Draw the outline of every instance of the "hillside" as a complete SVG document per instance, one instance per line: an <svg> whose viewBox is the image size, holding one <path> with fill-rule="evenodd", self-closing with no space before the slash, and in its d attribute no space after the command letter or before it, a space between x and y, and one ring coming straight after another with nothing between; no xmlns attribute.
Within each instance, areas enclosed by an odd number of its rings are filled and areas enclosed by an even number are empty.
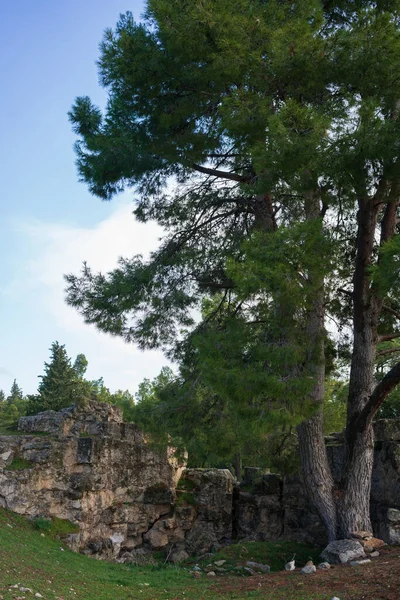
<svg viewBox="0 0 400 600"><path fill-rule="evenodd" d="M166 565L162 562L152 566L125 565L98 561L70 551L56 538L57 534L67 533L68 527L62 522L57 522L51 532L35 529L31 521L0 508L0 599L5 600L40 597L49 600L65 600L72 598L87 600L132 600L138 598L145 600L176 600L181 597L197 600L258 598L268 600L329 600L335 595L344 600L397 600L400 580L400 548L388 547L377 561L362 567L336 567L327 572L321 571L310 577L285 572L247 577L220 576L214 579L208 578L204 575L195 580L189 566L185 568ZM224 552L239 561L241 556L253 559L252 548L260 548L260 544L237 544ZM273 550L272 545L265 545L270 555ZM20 592L21 588L30 588L32 592ZM282 544L276 544L276 552Z"/></svg>

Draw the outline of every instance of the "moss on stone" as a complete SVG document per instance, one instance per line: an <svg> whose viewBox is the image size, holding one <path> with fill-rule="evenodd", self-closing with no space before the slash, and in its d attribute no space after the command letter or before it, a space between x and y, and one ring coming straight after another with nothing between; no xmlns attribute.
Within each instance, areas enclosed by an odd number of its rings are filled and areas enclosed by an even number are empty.
<svg viewBox="0 0 400 600"><path fill-rule="evenodd" d="M196 485L193 481L189 479L181 478L178 482L177 489L179 490L188 491L192 491L195 489Z"/></svg>
<svg viewBox="0 0 400 600"><path fill-rule="evenodd" d="M196 502L194 496L191 492L177 490L177 499L176 504L177 506L181 506L187 504L192 505L196 505Z"/></svg>
<svg viewBox="0 0 400 600"><path fill-rule="evenodd" d="M33 463L17 455L7 467L7 470L16 471L18 471L32 468L34 466Z"/></svg>

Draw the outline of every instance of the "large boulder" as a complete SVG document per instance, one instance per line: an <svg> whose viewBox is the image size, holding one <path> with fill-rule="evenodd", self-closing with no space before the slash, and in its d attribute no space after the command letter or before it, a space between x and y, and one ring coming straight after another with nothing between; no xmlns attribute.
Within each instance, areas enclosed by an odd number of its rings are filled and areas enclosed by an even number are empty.
<svg viewBox="0 0 400 600"><path fill-rule="evenodd" d="M321 558L325 561L331 564L337 564L346 563L356 559L366 558L363 546L358 540L343 539L345 540L337 540L330 543L321 554Z"/></svg>

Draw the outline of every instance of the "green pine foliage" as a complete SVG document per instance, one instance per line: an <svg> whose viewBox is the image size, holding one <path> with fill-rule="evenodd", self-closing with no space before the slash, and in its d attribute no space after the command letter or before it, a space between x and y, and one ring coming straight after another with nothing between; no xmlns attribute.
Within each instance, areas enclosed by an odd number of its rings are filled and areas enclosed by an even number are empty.
<svg viewBox="0 0 400 600"><path fill-rule="evenodd" d="M9 395L6 397L3 391L0 391L0 430L6 434L16 428L17 421L22 416L26 414L26 399L21 388L15 378L11 386Z"/></svg>
<svg viewBox="0 0 400 600"><path fill-rule="evenodd" d="M109 99L104 113L86 97L77 98L69 114L77 139L76 147L79 175L93 193L106 201L125 188L135 189L135 217L142 222L156 221L166 233L148 261L139 256L121 259L118 268L107 274L95 274L86 263L80 276L68 275L67 301L81 312L86 322L144 348L161 348L180 364L180 380L168 386L171 400L149 398L136 413L155 430L160 423L183 437L183 420L193 423L193 438L211 443L212 431L234 451L245 444L247 431L257 442L276 430L288 431L324 405L323 385L314 384L322 372L328 377L333 355L349 360L354 340L353 307L366 312L371 301L353 297L354 269L366 266L364 292L378 308L379 333L399 333L398 225L390 231L390 206L397 206L400 183L399 140L400 56L400 1L305 0L301 2L238 0L233 8L226 0L187 2L183 0L148 0L144 20L138 25L130 13L122 15L114 30L107 30L100 48L99 75ZM380 202L367 266L360 260L360 214L366 218ZM334 393L326 402L326 430L343 422L342 406ZM333 340L327 335L327 317L338 328ZM201 324L194 317L202 311Z"/></svg>
<svg viewBox="0 0 400 600"><path fill-rule="evenodd" d="M52 344L50 349L51 353L50 362L45 363L44 374L40 376L41 381L38 387L38 394L29 396L27 408L28 414L34 414L46 410L56 410L76 404L81 404L91 397L91 384L83 379L83 375L86 371L87 361L83 354L79 354L73 366L64 345L60 345L57 341Z"/></svg>
<svg viewBox="0 0 400 600"><path fill-rule="evenodd" d="M400 3L342 2L325 3L309 0L297 4L240 0L234 12L225 0L189 4L181 1L149 0L144 22L135 24L131 14L122 15L115 29L105 31L99 63L100 80L110 96L105 115L86 97L77 98L69 116L78 138L76 146L79 174L97 196L107 200L122 189L133 186L136 191L136 217L142 221L156 220L167 231L159 248L146 263L140 256L120 260L119 268L107 275L93 273L86 264L80 277L68 275L68 301L82 313L86 321L143 348L162 347L179 360L179 342L194 325L193 310L222 289L225 295L220 314L229 306L232 314L241 302L260 302L260 313L277 300L296 318L307 313L307 306L321 279L325 283L326 305L345 332L349 317L348 303L337 289L351 283L356 231L355 197L362 190L373 192L384 163L395 178L399 120L390 118L396 108L399 35L396 20ZM393 281L384 284L397 251L393 241L390 248L383 250L376 279L396 306ZM294 335L293 360L301 365L306 345L298 324ZM324 222L306 217L311 193L317 194ZM246 333L253 335L246 315ZM232 346L241 339L232 337ZM174 191L166 184L176 183Z"/></svg>

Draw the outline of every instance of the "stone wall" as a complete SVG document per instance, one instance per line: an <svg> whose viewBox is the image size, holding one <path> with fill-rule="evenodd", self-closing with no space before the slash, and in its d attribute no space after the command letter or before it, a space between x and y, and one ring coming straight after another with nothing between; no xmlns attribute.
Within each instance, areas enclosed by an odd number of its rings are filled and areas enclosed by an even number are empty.
<svg viewBox="0 0 400 600"><path fill-rule="evenodd" d="M0 505L18 513L33 517L41 516L56 517L68 520L79 526L79 532L70 536L68 542L73 549L107 558L128 558L137 549L156 549L168 546L180 551L187 549L191 552L204 551L231 534L233 479L228 470L188 470L182 480L184 465L177 462L171 449L161 452L153 450L140 430L133 424L123 423L120 409L106 405L93 403L82 411L72 407L59 412L47 411L33 417L23 417L18 424L22 435L0 437ZM181 490L177 484L180 479L189 490Z"/></svg>
<svg viewBox="0 0 400 600"><path fill-rule="evenodd" d="M318 515L311 505L306 495L301 477L293 476L282 478L278 475L255 473L256 469L250 469L247 479L235 489L235 524L237 536L243 538L248 537L260 540L292 539L325 545L327 541L325 529ZM375 425L375 451L371 493L371 517L375 536L391 544L400 544L400 422L395 420L380 420ZM344 459L343 438L341 434L335 434L327 438L327 451L334 478L339 481Z"/></svg>
<svg viewBox="0 0 400 600"><path fill-rule="evenodd" d="M45 516L66 519L79 526L79 532L69 536L68 543L73 549L100 557L129 561L150 550L167 549L170 559L178 561L190 554L203 554L235 538L264 540L293 539L323 544L326 540L324 528L304 493L304 485L299 477L282 477L255 469L246 469L246 481L238 485L228 470L210 469L187 469L175 459L172 449L161 452L155 451L135 424L123 424L120 409L106 405L93 403L82 411L72 407L59 412L48 411L35 416L22 418L19 423L20 435L0 437L0 505L29 517ZM382 421L376 427L376 448L372 487L371 508L375 535L390 543L400 543L400 425L389 421ZM328 453L334 473L339 474L344 459L340 438L334 437L328 440Z"/></svg>

